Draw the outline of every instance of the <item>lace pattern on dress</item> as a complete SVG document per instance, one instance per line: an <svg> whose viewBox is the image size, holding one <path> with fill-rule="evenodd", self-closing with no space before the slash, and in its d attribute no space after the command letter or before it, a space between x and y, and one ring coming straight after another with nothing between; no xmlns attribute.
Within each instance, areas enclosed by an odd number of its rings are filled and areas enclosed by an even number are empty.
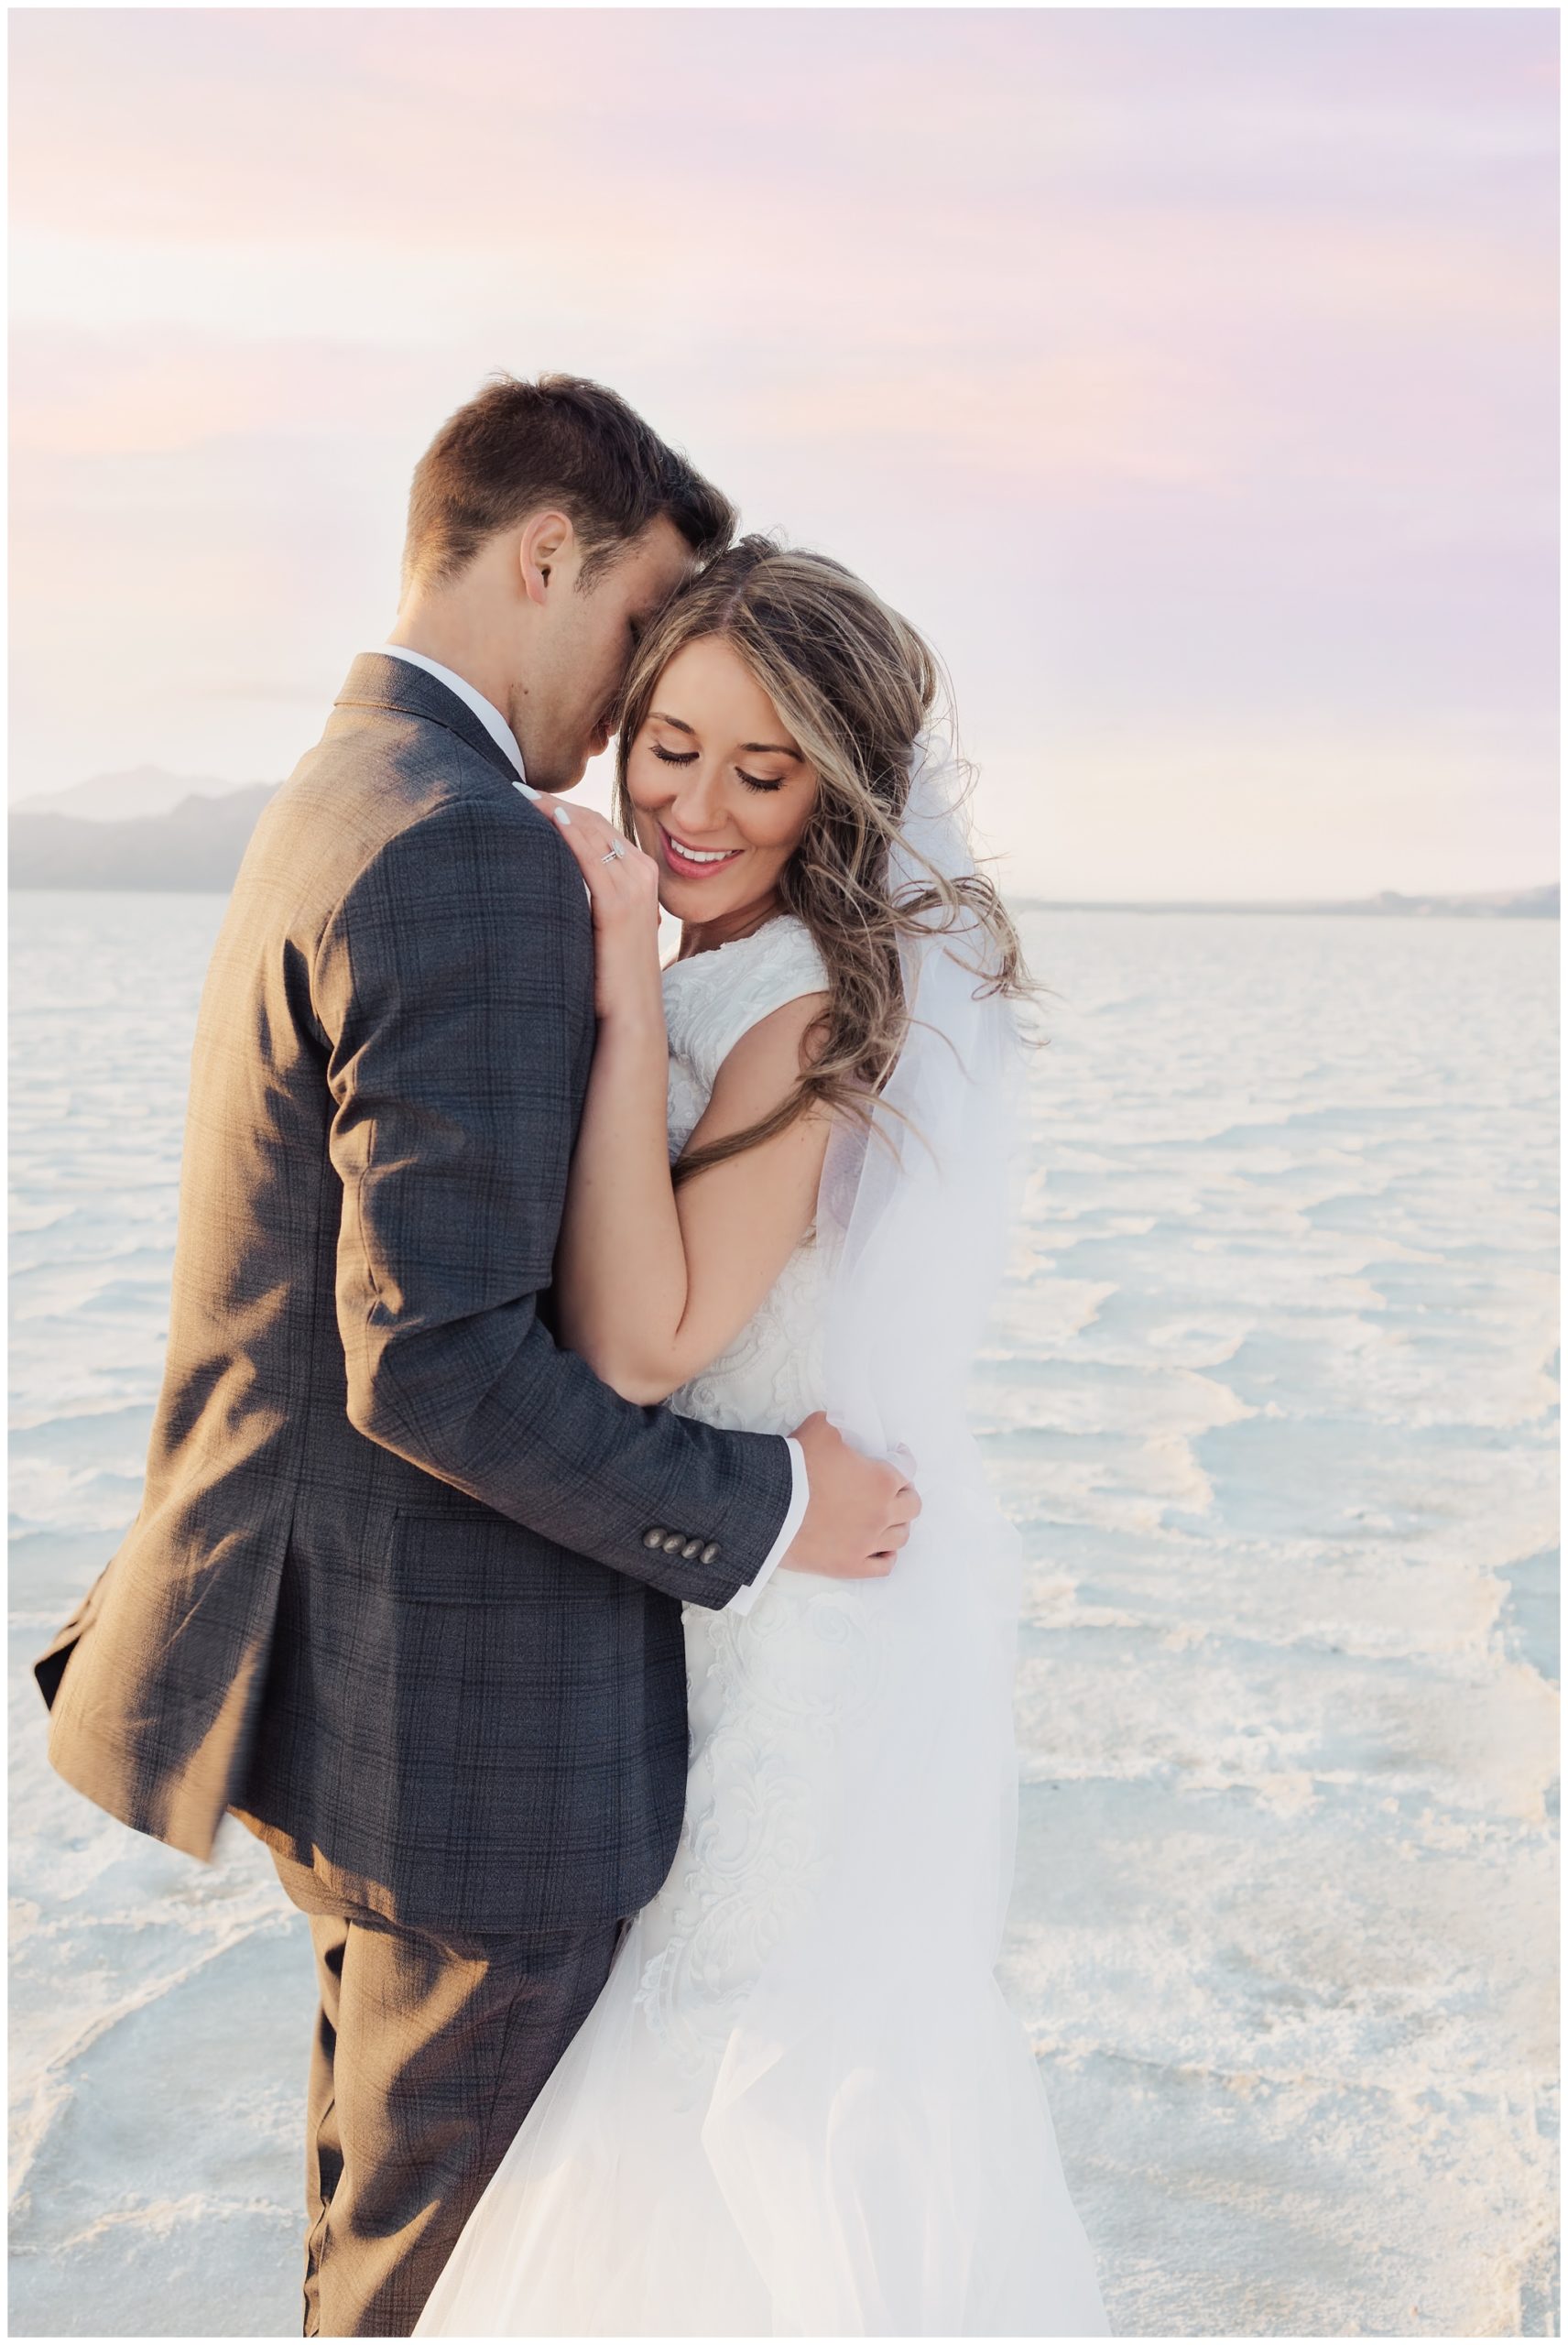
<svg viewBox="0 0 1568 2345"><path fill-rule="evenodd" d="M684 1614L691 1723L691 1751L685 1816L671 1873L642 1918L648 1953L636 1997L659 2053L697 2097L705 2089L758 1970L805 1900L831 1849L838 1783L834 1756L838 1727L873 1690L877 1665L854 1595L832 1582L776 1576L746 1615L687 1607ZM670 1049L669 1122L671 1158L680 1153L702 1113L724 1057L749 1026L800 993L826 988L827 976L809 932L790 916L780 916L749 937L670 966L663 980ZM786 1433L822 1403L822 1278L819 1250L808 1232L759 1308L722 1355L670 1398L671 1408L713 1425Z"/></svg>
<svg viewBox="0 0 1568 2345"><path fill-rule="evenodd" d="M811 933L794 915L780 914L750 935L670 965L663 974L663 994L670 1052L669 1131L671 1162L681 1152L706 1106L722 1064L742 1035L765 1016L804 993L828 988L828 975Z"/></svg>
<svg viewBox="0 0 1568 2345"><path fill-rule="evenodd" d="M874 1693L878 1654L867 1638L866 1610L843 1586L802 1581L800 1595L768 1588L751 1614L688 1614L688 1660L692 1672L693 1752L685 1816L673 1870L646 1917L655 1949L645 1963L636 1998L666 2063L684 2081L683 2106L703 2098L761 1968L803 1908L835 1847L834 1821L843 1788L837 1753L843 1725Z"/></svg>

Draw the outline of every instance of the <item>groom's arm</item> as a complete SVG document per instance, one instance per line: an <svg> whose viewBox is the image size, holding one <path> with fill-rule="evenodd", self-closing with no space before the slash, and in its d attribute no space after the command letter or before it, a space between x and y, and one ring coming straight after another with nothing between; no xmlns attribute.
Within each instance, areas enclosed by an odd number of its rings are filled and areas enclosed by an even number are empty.
<svg viewBox="0 0 1568 2345"><path fill-rule="evenodd" d="M565 844L516 800L455 800L392 837L357 877L328 921L313 960L312 1006L328 1042L332 1162L343 1187L335 1290L352 1421L364 1434L549 1539L691 1602L720 1608L757 1578L796 1509L790 1449L780 1436L720 1432L667 1411L626 1402L550 1338L535 1305L548 1285L593 1039L592 928L582 880ZM656 1529L696 1554L648 1543Z"/></svg>

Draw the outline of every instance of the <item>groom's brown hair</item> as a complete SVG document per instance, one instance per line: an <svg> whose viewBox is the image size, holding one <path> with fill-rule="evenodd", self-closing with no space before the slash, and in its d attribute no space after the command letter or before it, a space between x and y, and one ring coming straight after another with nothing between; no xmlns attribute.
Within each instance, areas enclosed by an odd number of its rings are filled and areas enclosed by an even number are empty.
<svg viewBox="0 0 1568 2345"><path fill-rule="evenodd" d="M587 587L652 520L666 515L702 560L728 546L735 525L735 508L615 392L589 379L556 374L530 382L503 375L448 419L415 468L403 561L404 584L439 585L459 574L485 541L545 507L567 512L585 549L580 584Z"/></svg>

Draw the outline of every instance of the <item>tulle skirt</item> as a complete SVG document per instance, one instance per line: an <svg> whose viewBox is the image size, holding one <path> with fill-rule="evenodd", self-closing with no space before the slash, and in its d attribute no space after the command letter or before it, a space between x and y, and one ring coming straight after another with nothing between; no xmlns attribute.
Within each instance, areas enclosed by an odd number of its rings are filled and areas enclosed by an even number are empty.
<svg viewBox="0 0 1568 2345"><path fill-rule="evenodd" d="M888 1582L842 1586L778 1576L749 1616L687 1613L693 1757L681 1847L668 1882L628 1929L597 2002L535 2104L469 2221L417 2328L418 2336L1105 2336L1108 2331L1088 2242L1070 2198L1039 2068L992 1970L1013 1827L1008 1640L974 1609L946 1609L939 1635L932 1598L959 1552L975 1576L988 1554L988 1518L931 1476L919 1535ZM917 1714L921 1731L898 1735L896 1719Z"/></svg>
<svg viewBox="0 0 1568 2345"><path fill-rule="evenodd" d="M992 1981L979 1982L966 2010L926 2014L923 2042L899 2043L886 2026L858 2045L826 2013L819 2042L797 2045L778 2073L745 2086L748 2047L737 2042L706 2094L684 2102L662 2064L637 1992L645 1951L640 1925L633 1925L595 2008L536 2103L465 2229L415 2331L418 2336L1104 2336L1109 2334L1087 2241L1067 2192L1042 2085L1022 2034ZM745 2118L726 2121L737 2086ZM958 2103L931 2097L959 2085Z"/></svg>

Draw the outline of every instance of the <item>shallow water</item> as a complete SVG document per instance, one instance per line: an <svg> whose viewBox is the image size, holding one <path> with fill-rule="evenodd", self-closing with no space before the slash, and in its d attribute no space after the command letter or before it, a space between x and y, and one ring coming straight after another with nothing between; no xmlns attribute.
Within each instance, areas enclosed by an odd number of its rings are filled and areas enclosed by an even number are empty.
<svg viewBox="0 0 1568 2345"><path fill-rule="evenodd" d="M1018 1690L1023 1818L1005 1981L1042 2058L1063 2153L1119 2335L1554 2334L1556 1737L1555 924L1307 916L1029 913L1030 956L1060 992L1033 1074L1033 1172L1009 1281L974 1396L987 1453L1031 1558ZM161 1359L187 1063L198 986L223 904L208 897L12 897L13 2333L297 2334L301 2106L312 1998L309 1943L258 1847L231 1825L207 1870L116 1827L51 1776L27 1664L134 1514Z"/></svg>

